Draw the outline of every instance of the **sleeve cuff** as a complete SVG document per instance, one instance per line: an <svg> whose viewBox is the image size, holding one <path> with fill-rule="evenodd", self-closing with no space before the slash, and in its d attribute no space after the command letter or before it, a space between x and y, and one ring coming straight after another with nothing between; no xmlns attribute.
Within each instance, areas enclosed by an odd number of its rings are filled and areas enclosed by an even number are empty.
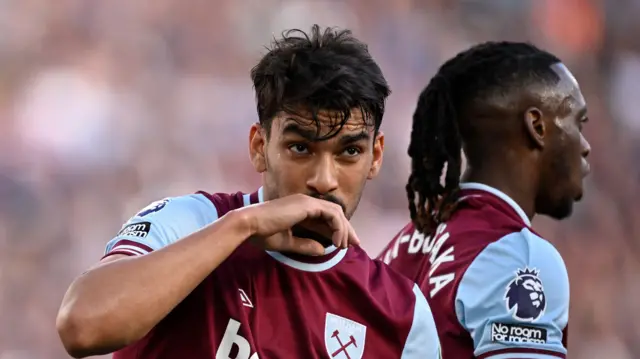
<svg viewBox="0 0 640 359"><path fill-rule="evenodd" d="M121 254L125 255L134 256L144 255L149 253L153 251L152 247L134 241L126 240L121 240L116 242L114 246L102 257L103 259L109 256L117 254Z"/></svg>

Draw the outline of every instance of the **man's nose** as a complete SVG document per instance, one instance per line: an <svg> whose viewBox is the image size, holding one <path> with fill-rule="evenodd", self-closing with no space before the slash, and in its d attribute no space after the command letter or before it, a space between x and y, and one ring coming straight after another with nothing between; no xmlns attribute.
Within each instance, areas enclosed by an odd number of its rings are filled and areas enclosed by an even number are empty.
<svg viewBox="0 0 640 359"><path fill-rule="evenodd" d="M307 187L312 191L319 194L326 194L335 191L338 187L337 170L333 156L321 156L314 165L310 176L307 182Z"/></svg>

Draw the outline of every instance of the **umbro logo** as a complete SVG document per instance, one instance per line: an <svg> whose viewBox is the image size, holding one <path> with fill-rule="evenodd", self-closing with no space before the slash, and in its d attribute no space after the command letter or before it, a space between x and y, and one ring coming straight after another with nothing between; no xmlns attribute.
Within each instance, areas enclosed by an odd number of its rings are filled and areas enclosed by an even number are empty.
<svg viewBox="0 0 640 359"><path fill-rule="evenodd" d="M247 307L252 308L254 307L251 301L246 293L243 289L238 289L240 296L241 301L243 306Z"/></svg>

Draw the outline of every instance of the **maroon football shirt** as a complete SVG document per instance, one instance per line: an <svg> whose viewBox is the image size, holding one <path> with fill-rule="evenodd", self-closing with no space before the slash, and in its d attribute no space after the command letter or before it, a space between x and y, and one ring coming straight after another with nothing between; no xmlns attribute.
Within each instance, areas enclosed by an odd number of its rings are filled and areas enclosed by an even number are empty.
<svg viewBox="0 0 640 359"><path fill-rule="evenodd" d="M265 251L245 242L144 338L115 354L116 359L152 358L191 359L325 358L348 359L372 358L435 359L439 357L439 344L431 312L426 300L417 286L379 261L373 260L359 247L339 250L334 247L327 248L327 254L320 257L297 256ZM165 199L151 204L127 222L117 236L107 244L106 256L114 254L142 255L166 246L211 223L229 211L262 201L262 194L260 190L252 194L209 194L202 192L192 195Z"/></svg>
<svg viewBox="0 0 640 359"><path fill-rule="evenodd" d="M449 221L439 226L434 235L426 237L409 224L388 245L379 258L420 285L432 308L440 338L443 359L541 359L566 358L566 329L568 324L569 282L564 262L555 248L531 229L529 219L521 208L508 196L494 188L479 183L467 183L462 185L461 199L457 210Z"/></svg>

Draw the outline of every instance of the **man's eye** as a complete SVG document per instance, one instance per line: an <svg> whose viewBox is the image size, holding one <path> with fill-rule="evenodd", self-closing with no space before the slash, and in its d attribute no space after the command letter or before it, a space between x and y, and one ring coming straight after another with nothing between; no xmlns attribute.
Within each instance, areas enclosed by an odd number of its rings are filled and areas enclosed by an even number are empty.
<svg viewBox="0 0 640 359"><path fill-rule="evenodd" d="M294 144L289 146L289 149L293 152L297 154L304 154L308 152L308 148L306 145L302 144Z"/></svg>
<svg viewBox="0 0 640 359"><path fill-rule="evenodd" d="M343 153L348 156L356 156L360 154L361 152L359 148L354 147L350 147L346 149L345 150Z"/></svg>

